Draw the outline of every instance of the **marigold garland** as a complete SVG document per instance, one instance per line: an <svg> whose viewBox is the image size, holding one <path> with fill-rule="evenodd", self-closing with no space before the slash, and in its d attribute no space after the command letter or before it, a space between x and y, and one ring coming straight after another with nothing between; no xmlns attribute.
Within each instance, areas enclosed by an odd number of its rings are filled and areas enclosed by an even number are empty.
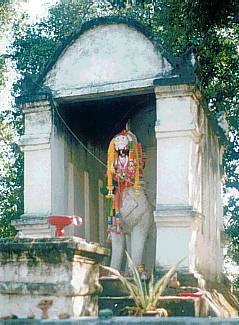
<svg viewBox="0 0 239 325"><path fill-rule="evenodd" d="M110 142L108 150L107 169L107 184L106 207L106 212L108 223L108 230L109 235L107 240L109 243L111 231L112 232L120 233L120 212L122 197L122 191L127 187L133 186L136 191L140 189L140 179L143 175L142 169L144 165L143 159L142 148L141 144L137 142L137 137L130 131L123 131L116 135Z"/></svg>

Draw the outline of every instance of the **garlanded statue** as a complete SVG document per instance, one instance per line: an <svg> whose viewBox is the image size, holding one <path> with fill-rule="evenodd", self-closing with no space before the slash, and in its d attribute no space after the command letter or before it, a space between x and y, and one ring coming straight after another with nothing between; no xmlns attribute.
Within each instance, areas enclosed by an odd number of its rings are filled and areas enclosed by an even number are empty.
<svg viewBox="0 0 239 325"><path fill-rule="evenodd" d="M152 212L142 184L144 160L141 143L138 142L136 137L132 132L124 130L113 138L110 143L108 150L107 173L107 184L106 209L108 224L108 241L112 242L112 249L111 266L119 270L121 267L126 241L127 250L130 254L135 265L141 265L145 241L150 227L152 223Z"/></svg>

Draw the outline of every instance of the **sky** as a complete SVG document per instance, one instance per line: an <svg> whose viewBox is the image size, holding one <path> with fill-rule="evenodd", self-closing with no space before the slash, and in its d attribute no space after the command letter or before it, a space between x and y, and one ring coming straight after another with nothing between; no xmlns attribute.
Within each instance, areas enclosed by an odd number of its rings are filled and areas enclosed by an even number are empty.
<svg viewBox="0 0 239 325"><path fill-rule="evenodd" d="M35 22L33 21L39 20L47 15L49 7L57 2L59 0L26 0L19 3L19 13L24 12L28 13L30 22ZM0 89L0 110L9 109L12 105L11 88L14 81L18 77L14 70L14 67L11 62L8 62L7 67L7 80L6 84L4 88ZM9 30L0 41L0 54L5 54L7 51L7 47L10 43L12 39L11 31Z"/></svg>

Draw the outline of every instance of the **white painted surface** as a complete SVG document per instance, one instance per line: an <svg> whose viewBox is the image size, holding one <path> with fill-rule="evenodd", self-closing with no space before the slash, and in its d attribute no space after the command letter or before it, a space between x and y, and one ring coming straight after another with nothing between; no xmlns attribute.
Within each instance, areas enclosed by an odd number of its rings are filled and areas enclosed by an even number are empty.
<svg viewBox="0 0 239 325"><path fill-rule="evenodd" d="M50 149L37 150L37 146L35 151L29 151L25 152L24 157L24 182L25 186L24 195L24 199L25 213L36 213L49 214L51 211L51 153Z"/></svg>
<svg viewBox="0 0 239 325"><path fill-rule="evenodd" d="M68 212L70 215L74 215L74 205L75 207L74 200L74 167L72 163L70 162L69 161L68 168Z"/></svg>
<svg viewBox="0 0 239 325"><path fill-rule="evenodd" d="M90 196L89 190L90 192L89 185L89 173L86 171L84 171L84 196L85 216L84 214L85 220L85 238L88 240L92 239L91 238L91 228L90 211L90 205L89 194Z"/></svg>
<svg viewBox="0 0 239 325"><path fill-rule="evenodd" d="M98 201L99 199L98 206L99 225L99 240L100 244L104 245L105 244L106 234L106 220L105 211L104 200L104 196L101 192L101 190L103 187L103 182L100 178L98 181Z"/></svg>
<svg viewBox="0 0 239 325"><path fill-rule="evenodd" d="M175 227L159 227L157 234L157 250L159 253L157 256L156 266L159 266L164 268L168 268L173 265L177 262L184 257L188 257L189 246L190 238L190 229L185 227L186 228L181 228L179 226ZM188 267L188 258L179 266L182 267Z"/></svg>
<svg viewBox="0 0 239 325"><path fill-rule="evenodd" d="M166 267L175 263L186 254L189 258L188 270L200 272L207 279L214 280L222 271L222 251L220 234L222 229L222 202L220 186L220 177L219 145L216 137L208 123L206 115L198 105L197 98L194 94L193 88L187 85L169 86L156 87L157 109L156 135L157 141L157 192L155 218L157 230L156 265L160 267Z"/></svg>
<svg viewBox="0 0 239 325"><path fill-rule="evenodd" d="M72 318L86 316L97 316L98 312L98 302L95 297L87 296L78 296L74 297L70 296L66 297L49 296L41 295L36 296L28 294L30 295L19 295L12 297L12 295L0 296L0 313L1 317L11 316L13 313L19 317L17 318L28 318L34 316L38 319L42 319L42 313L41 309L37 307L38 303L43 300L52 300L53 304L48 311L48 315L50 319L59 319L59 316L64 313Z"/></svg>
<svg viewBox="0 0 239 325"><path fill-rule="evenodd" d="M28 135L32 134L33 135L37 135L39 138L39 135L44 134L49 134L51 131L51 125L52 127L51 120L51 112L49 111L49 107L46 107L46 108L48 110L44 110L40 111L36 109L34 112L34 109L31 113L25 114L25 134ZM43 105L42 108L43 109L45 108Z"/></svg>
<svg viewBox="0 0 239 325"><path fill-rule="evenodd" d="M45 84L52 89L57 97L62 97L73 94L76 95L77 91L80 93L80 89L110 84L116 84L115 91L117 88L117 84L121 82L144 80L151 79L152 86L152 79L157 75L163 75L169 72L172 68L169 64L155 48L153 44L141 33L125 24L113 24L111 25L105 25L96 27L85 32L75 41L65 49L49 73L47 74Z"/></svg>
<svg viewBox="0 0 239 325"><path fill-rule="evenodd" d="M158 138L158 142L157 159L158 165L157 169L158 173L157 190L157 205L162 204L175 204L188 205L189 203L188 192L189 188L188 175L189 160L190 138L189 136L184 136L180 137L180 133L176 136L169 134L164 138Z"/></svg>
<svg viewBox="0 0 239 325"><path fill-rule="evenodd" d="M158 131L162 132L171 131L181 131L190 129L194 128L194 122L192 113L190 109L191 107L191 97L179 93L177 97L176 95L169 97L164 97L164 94L157 96L157 121L160 123L156 126L158 127Z"/></svg>
<svg viewBox="0 0 239 325"><path fill-rule="evenodd" d="M52 186L51 191L52 199L51 214L56 215L63 215L67 213L68 188L68 184L67 163L65 160L65 149L66 143L65 145L64 137L59 135L55 127L54 128L51 139L51 150L52 162L51 166L52 182Z"/></svg>

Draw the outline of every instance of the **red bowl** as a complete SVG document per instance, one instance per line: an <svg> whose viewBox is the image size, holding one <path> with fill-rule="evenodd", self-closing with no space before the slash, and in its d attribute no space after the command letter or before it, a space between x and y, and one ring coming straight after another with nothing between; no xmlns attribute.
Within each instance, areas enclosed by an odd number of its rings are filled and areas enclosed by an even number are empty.
<svg viewBox="0 0 239 325"><path fill-rule="evenodd" d="M78 216L71 216L61 215L55 216L55 215L53 216L48 216L48 223L55 226L56 227L55 236L56 237L63 237L64 235L64 227L71 224L73 221L74 225L75 225L79 227L82 223L82 218Z"/></svg>
<svg viewBox="0 0 239 325"><path fill-rule="evenodd" d="M49 224L57 226L57 225L62 226L63 226L63 227L72 223L73 217L74 216L66 216L62 215L60 216L48 216L48 222Z"/></svg>

